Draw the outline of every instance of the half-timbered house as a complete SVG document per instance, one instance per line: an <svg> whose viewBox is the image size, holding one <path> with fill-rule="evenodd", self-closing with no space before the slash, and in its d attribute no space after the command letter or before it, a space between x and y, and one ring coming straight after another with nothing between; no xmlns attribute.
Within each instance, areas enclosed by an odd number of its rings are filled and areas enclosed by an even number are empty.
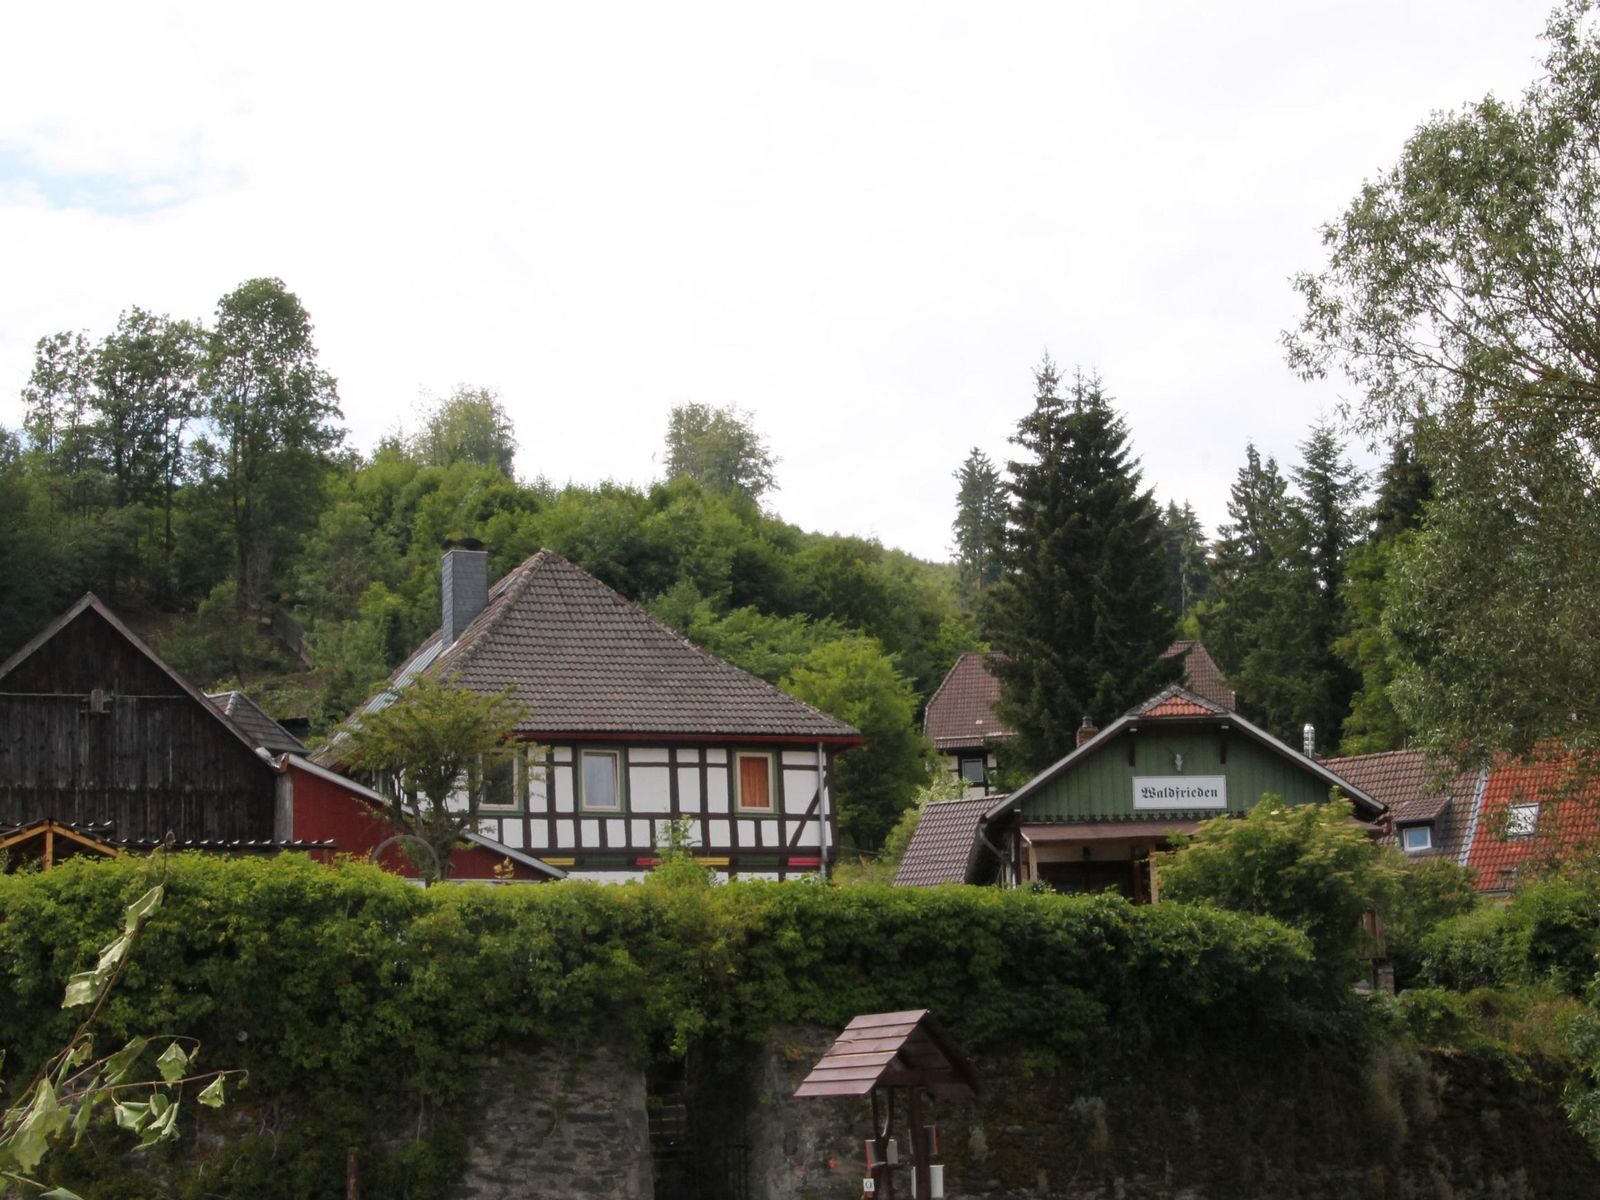
<svg viewBox="0 0 1600 1200"><path fill-rule="evenodd" d="M527 713L515 729L517 752L483 774L478 795L481 834L579 878L623 879L647 872L675 824L702 863L732 876L781 879L828 870L836 842L834 762L838 754L865 741L855 729L699 648L561 556L543 549L489 586L487 553L471 544L448 547L441 564L442 627L408 659L366 710L390 704L409 682L425 672L488 695L510 687ZM337 766L337 744L318 761Z"/></svg>

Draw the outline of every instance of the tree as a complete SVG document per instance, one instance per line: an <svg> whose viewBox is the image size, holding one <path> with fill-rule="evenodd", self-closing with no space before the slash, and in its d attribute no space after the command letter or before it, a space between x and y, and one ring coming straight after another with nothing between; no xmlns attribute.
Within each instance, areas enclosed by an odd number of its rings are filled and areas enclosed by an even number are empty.
<svg viewBox="0 0 1600 1200"><path fill-rule="evenodd" d="M957 481L957 515L952 527L955 544L955 560L960 571L963 585L969 594L976 595L998 579L1000 571L998 556L1005 532L1006 496L1000 471L983 451L975 446L954 476Z"/></svg>
<svg viewBox="0 0 1600 1200"><path fill-rule="evenodd" d="M451 852L466 831L475 828L489 772L504 772L511 762L513 729L527 712L508 691L485 696L431 676L420 676L404 687L386 708L353 716L330 745L343 766L378 777L389 800L389 815L398 827L427 845L430 854L412 860L431 882L449 877Z"/></svg>
<svg viewBox="0 0 1600 1200"><path fill-rule="evenodd" d="M508 477L512 476L517 443L511 418L495 391L462 386L440 403L425 418L421 429L410 441L410 452L421 463L431 466L447 467L459 462L496 469Z"/></svg>
<svg viewBox="0 0 1600 1200"><path fill-rule="evenodd" d="M304 531L314 521L322 467L343 434L332 422L340 416L334 381L318 364L310 319L300 302L278 279L263 278L245 282L219 302L203 378L208 415L218 442L218 463L232 522L238 602L242 608L254 608L266 599L275 555L289 535Z"/></svg>
<svg viewBox="0 0 1600 1200"><path fill-rule="evenodd" d="M1387 620L1401 659L1394 701L1425 743L1451 752L1523 749L1542 736L1587 743L1600 734L1600 712L1581 698L1600 692L1587 617L1600 584L1598 489L1590 465L1600 444L1600 314L1593 301L1600 279L1600 103L1600 38L1587 0L1565 0L1548 20L1545 71L1515 100L1485 99L1430 119L1407 141L1396 165L1365 185L1341 217L1324 228L1327 264L1295 281L1306 308L1298 328L1285 335L1290 362L1309 375L1341 370L1366 396L1353 416L1367 430L1403 429L1433 477L1436 498L1423 533L1397 557Z"/></svg>
<svg viewBox="0 0 1600 1200"><path fill-rule="evenodd" d="M1266 795L1241 819L1218 818L1205 822L1194 835L1176 837L1177 848L1159 859L1157 869L1162 899L1207 903L1236 911L1273 917L1308 934L1322 968L1337 982L1354 979L1365 942L1362 914L1388 907L1404 864L1379 855L1366 830L1354 820L1352 806L1344 799L1322 804L1287 805L1280 797Z"/></svg>
<svg viewBox="0 0 1600 1200"><path fill-rule="evenodd" d="M1067 399L1061 396L1055 366L1047 357L1036 371L1034 410L1022 419L1012 440L1024 454L1008 465L1009 514L1000 581L989 590L985 628L993 647L1004 655L994 662L1003 689L999 715L1016 734L1007 748L1015 766L1032 773L1070 751L1085 715L1103 725L1175 678L1182 664L1160 658L1171 642L1175 623L1163 603L1166 575L1160 515L1128 449L1126 430L1095 377L1075 376Z"/></svg>
<svg viewBox="0 0 1600 1200"><path fill-rule="evenodd" d="M1242 711L1291 744L1299 745L1301 727L1309 721L1330 734L1324 715L1329 683L1320 669L1314 620L1321 600L1303 512L1288 494L1287 483L1273 458L1262 459L1254 444L1246 447L1246 461L1233 484L1228 505L1229 521L1220 527L1212 565L1211 603L1201 617L1202 632L1238 694Z"/></svg>
<svg viewBox="0 0 1600 1200"><path fill-rule="evenodd" d="M1206 597L1210 584L1210 570L1207 554L1208 541L1204 529L1190 504L1186 501L1181 507L1169 501L1162 513L1161 520L1166 569L1167 587L1165 601L1168 610L1181 618L1187 617L1192 607Z"/></svg>
<svg viewBox="0 0 1600 1200"><path fill-rule="evenodd" d="M783 688L794 696L854 726L867 738L867 745L840 758L838 765L838 817L842 842L851 847L870 850L879 847L927 777L932 751L916 727L917 697L876 640L865 637L850 637L819 646L783 681Z"/></svg>
<svg viewBox="0 0 1600 1200"><path fill-rule="evenodd" d="M777 487L774 472L776 462L760 434L753 427L750 414L731 405L720 408L698 403L685 403L671 409L666 437L666 472L669 480L683 475L697 480L709 490L721 493L736 493L755 501Z"/></svg>

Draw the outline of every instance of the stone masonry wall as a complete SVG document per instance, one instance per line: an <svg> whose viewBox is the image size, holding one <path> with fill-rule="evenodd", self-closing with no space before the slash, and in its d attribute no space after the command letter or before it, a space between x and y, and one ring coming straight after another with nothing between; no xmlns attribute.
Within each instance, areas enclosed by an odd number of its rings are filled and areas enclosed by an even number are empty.
<svg viewBox="0 0 1600 1200"><path fill-rule="evenodd" d="M581 1052L559 1046L533 1054L505 1055L484 1063L476 1072L481 1120L471 1140L468 1169L453 1195L459 1200L649 1200L653 1193L644 1072L615 1047L601 1047Z"/></svg>

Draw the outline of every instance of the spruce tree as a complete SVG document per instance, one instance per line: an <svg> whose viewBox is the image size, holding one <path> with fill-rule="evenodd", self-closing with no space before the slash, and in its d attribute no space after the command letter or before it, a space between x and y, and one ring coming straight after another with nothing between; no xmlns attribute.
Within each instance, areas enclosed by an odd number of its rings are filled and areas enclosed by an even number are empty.
<svg viewBox="0 0 1600 1200"><path fill-rule="evenodd" d="M1317 706L1326 691L1326 679L1318 673L1313 624L1308 618L1319 606L1318 580L1309 546L1310 534L1303 513L1288 495L1287 483L1273 458L1263 460L1252 443L1230 493L1228 522L1220 528L1212 565L1211 604L1200 618L1204 638L1237 693L1243 713L1292 745L1299 746L1301 725L1317 719Z"/></svg>
<svg viewBox="0 0 1600 1200"><path fill-rule="evenodd" d="M955 543L955 560L958 567L963 591L970 597L977 595L999 578L1000 566L998 556L1004 536L1006 499L1000 471L981 449L974 447L954 476L958 483L957 515L952 527Z"/></svg>
<svg viewBox="0 0 1600 1200"><path fill-rule="evenodd" d="M1181 618L1186 617L1193 606L1205 597L1209 588L1210 572L1205 531L1191 505L1186 502L1181 506L1169 501L1162 514L1163 537L1166 557L1167 585L1166 604L1169 610Z"/></svg>
<svg viewBox="0 0 1600 1200"><path fill-rule="evenodd" d="M1104 725L1175 678L1181 664L1160 657L1173 638L1174 620L1164 604L1166 577L1160 514L1128 448L1125 424L1111 406L1098 377L1077 374L1064 398L1056 370L1048 356L1037 369L1034 409L1020 421L1012 441L1023 453L1008 465L1009 514L1000 581L988 592L987 633L1001 656L994 665L1003 689L998 715L1016 735L1007 749L1010 770L1036 771L1071 751L1084 716Z"/></svg>

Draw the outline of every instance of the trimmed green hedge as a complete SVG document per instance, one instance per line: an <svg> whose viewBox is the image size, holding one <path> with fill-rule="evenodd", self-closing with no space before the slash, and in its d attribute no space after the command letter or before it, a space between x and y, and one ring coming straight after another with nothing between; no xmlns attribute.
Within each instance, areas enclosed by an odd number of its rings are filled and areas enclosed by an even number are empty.
<svg viewBox="0 0 1600 1200"><path fill-rule="evenodd" d="M473 1058L506 1046L622 1037L645 1059L677 1055L699 1040L731 1046L760 1038L774 1020L841 1026L858 1012L930 1007L974 1053L1026 1050L1041 1067L1092 1049L1096 1055L1181 1043L1209 1031L1303 1033L1318 1015L1348 1011L1348 994L1323 985L1304 936L1268 920L1177 904L1141 909L1113 897L1076 898L959 886L926 891L799 884L648 882L642 885L450 886L423 891L365 865L324 867L296 857L241 862L183 854L170 860L167 902L145 925L102 1024L106 1042L136 1033L184 1033L202 1039L206 1063L250 1070L246 1106L289 1101L299 1123L327 1131L326 1164L299 1165L304 1185L279 1182L273 1194L311 1194L339 1169L332 1152L361 1139L361 1120L386 1105L449 1107ZM58 1007L67 975L91 962L128 903L164 869L157 861L76 862L43 874L0 876L0 1035L10 1080L62 1044L72 1021Z"/></svg>

